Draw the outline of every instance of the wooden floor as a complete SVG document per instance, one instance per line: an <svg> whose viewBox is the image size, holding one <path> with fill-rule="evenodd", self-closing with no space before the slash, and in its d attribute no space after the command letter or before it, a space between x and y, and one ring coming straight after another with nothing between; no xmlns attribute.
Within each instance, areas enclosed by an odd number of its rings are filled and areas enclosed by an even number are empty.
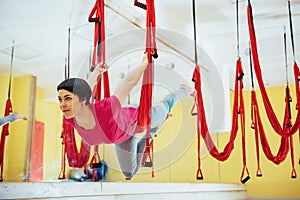
<svg viewBox="0 0 300 200"><path fill-rule="evenodd" d="M224 184L194 183L133 183L119 182L111 183L105 182L101 183L89 182L43 182L39 183L0 183L0 198L3 199L87 199L110 200L134 200L138 199L149 200L156 199L177 200L216 199L224 200L229 199L247 199L247 193L244 185L236 184Z"/></svg>

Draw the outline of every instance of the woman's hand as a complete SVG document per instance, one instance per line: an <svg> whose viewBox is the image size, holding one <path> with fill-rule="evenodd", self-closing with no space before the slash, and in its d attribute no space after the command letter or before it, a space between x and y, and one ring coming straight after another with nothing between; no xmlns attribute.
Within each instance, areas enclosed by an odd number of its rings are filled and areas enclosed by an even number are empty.
<svg viewBox="0 0 300 200"><path fill-rule="evenodd" d="M146 52L143 56L142 62L141 62L140 66L142 66L142 68L146 69L146 68L148 64L148 55Z"/></svg>
<svg viewBox="0 0 300 200"><path fill-rule="evenodd" d="M108 71L109 67L106 63L99 63L95 68L95 72L99 74L103 74L104 72Z"/></svg>
<svg viewBox="0 0 300 200"><path fill-rule="evenodd" d="M97 64L93 71L88 78L87 82L93 91L93 89L97 81L98 76L103 74L103 73L108 71L109 67L106 63L102 63L102 62Z"/></svg>

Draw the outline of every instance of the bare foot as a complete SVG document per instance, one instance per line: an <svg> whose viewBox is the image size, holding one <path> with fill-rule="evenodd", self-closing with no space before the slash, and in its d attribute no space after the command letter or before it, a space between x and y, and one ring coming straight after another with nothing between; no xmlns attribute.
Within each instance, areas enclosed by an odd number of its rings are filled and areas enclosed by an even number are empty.
<svg viewBox="0 0 300 200"><path fill-rule="evenodd" d="M16 119L28 120L27 119L27 117L23 115L21 115L16 112L13 113L16 115Z"/></svg>
<svg viewBox="0 0 300 200"><path fill-rule="evenodd" d="M189 94L190 96L194 97L196 94L197 93L196 90L185 84L181 84L180 87L185 88L185 89Z"/></svg>

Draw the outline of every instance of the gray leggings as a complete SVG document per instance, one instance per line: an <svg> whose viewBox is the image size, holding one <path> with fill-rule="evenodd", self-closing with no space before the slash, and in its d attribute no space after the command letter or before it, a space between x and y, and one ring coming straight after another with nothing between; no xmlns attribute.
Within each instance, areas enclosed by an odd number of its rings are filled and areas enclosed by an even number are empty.
<svg viewBox="0 0 300 200"><path fill-rule="evenodd" d="M14 122L17 118L16 119L16 114L13 113L13 114L3 117L0 118L0 126L4 126L6 124L10 122Z"/></svg>
<svg viewBox="0 0 300 200"><path fill-rule="evenodd" d="M121 143L115 145L115 149L120 168L127 179L132 179L136 174L138 170L141 165L142 160L144 151L146 146L146 134L139 140L136 134L135 134L127 140ZM167 115L175 104L182 99L188 96L188 91L182 87L177 90L171 93L164 97L164 99L157 103L152 106L151 126L150 132L151 138L155 136L160 127L162 126L165 121Z"/></svg>

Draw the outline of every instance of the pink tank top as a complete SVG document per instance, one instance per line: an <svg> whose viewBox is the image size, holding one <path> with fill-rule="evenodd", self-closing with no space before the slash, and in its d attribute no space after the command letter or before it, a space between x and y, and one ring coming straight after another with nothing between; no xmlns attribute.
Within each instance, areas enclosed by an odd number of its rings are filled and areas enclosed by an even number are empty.
<svg viewBox="0 0 300 200"><path fill-rule="evenodd" d="M89 105L92 112L96 121L95 128L86 130L76 124L75 118L68 119L64 118L64 120L77 130L78 133L85 142L90 145L105 144L117 144L122 142L126 140L130 137L135 133L142 132L142 129L138 130L136 125L137 119L137 108L128 107L124 108L121 108L121 104L116 96L112 96Z"/></svg>

